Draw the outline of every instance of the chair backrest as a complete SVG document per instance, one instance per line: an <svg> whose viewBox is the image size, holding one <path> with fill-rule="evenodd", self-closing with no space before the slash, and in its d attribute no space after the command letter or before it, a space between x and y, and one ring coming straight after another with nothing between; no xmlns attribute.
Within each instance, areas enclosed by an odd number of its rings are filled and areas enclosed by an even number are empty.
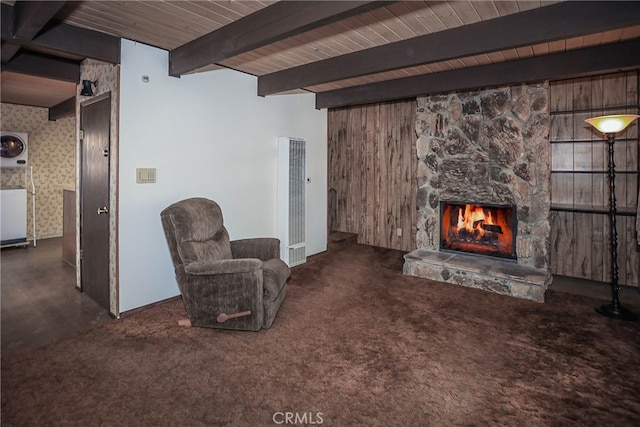
<svg viewBox="0 0 640 427"><path fill-rule="evenodd" d="M218 204L211 200L203 198L191 198L174 203L161 212L161 219L169 247L174 267L183 264L185 265L197 261L213 261L233 258L231 250L228 233L224 226L222 212Z"/></svg>

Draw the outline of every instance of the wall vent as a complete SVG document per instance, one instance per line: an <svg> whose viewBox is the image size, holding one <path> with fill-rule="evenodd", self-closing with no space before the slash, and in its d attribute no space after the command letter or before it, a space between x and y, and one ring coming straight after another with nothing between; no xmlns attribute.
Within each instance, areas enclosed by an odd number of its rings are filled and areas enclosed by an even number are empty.
<svg viewBox="0 0 640 427"><path fill-rule="evenodd" d="M278 236L281 242L281 258L290 266L306 263L306 142L302 139L286 137L280 137L278 155Z"/></svg>

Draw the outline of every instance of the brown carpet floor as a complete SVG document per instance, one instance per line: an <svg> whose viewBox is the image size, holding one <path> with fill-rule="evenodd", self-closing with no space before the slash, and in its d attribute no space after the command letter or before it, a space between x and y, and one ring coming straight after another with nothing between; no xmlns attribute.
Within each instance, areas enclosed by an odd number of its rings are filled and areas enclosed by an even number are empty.
<svg viewBox="0 0 640 427"><path fill-rule="evenodd" d="M599 316L593 309L602 301L549 291L545 305L402 275L402 252L346 243L334 250L310 258L307 264L294 268L287 297L272 328L256 333L178 327L177 321L186 316L180 299L173 299L57 343L10 355L2 360L2 426L64 425L245 426L291 425L366 426L640 426L640 324L616 321Z"/></svg>

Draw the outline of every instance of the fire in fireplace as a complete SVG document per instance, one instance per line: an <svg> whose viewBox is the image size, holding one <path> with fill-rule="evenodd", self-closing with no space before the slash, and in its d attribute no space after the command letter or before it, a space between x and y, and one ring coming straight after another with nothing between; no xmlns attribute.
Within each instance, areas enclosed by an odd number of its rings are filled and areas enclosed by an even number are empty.
<svg viewBox="0 0 640 427"><path fill-rule="evenodd" d="M515 247L517 224L516 207L512 205L470 204L440 201L440 221L441 225L440 244L440 249L446 251L454 251L517 260Z"/></svg>

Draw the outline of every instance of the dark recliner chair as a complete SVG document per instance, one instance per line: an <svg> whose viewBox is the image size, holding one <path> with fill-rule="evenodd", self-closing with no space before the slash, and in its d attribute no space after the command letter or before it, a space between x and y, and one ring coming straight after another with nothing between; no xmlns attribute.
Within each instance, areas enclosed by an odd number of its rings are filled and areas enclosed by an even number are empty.
<svg viewBox="0 0 640 427"><path fill-rule="evenodd" d="M203 198L190 198L173 204L162 211L161 218L175 271L176 278L191 326L254 331L271 327L286 294L290 268L279 258L280 242L275 238L260 238L231 241L223 224L222 211L216 202Z"/></svg>

